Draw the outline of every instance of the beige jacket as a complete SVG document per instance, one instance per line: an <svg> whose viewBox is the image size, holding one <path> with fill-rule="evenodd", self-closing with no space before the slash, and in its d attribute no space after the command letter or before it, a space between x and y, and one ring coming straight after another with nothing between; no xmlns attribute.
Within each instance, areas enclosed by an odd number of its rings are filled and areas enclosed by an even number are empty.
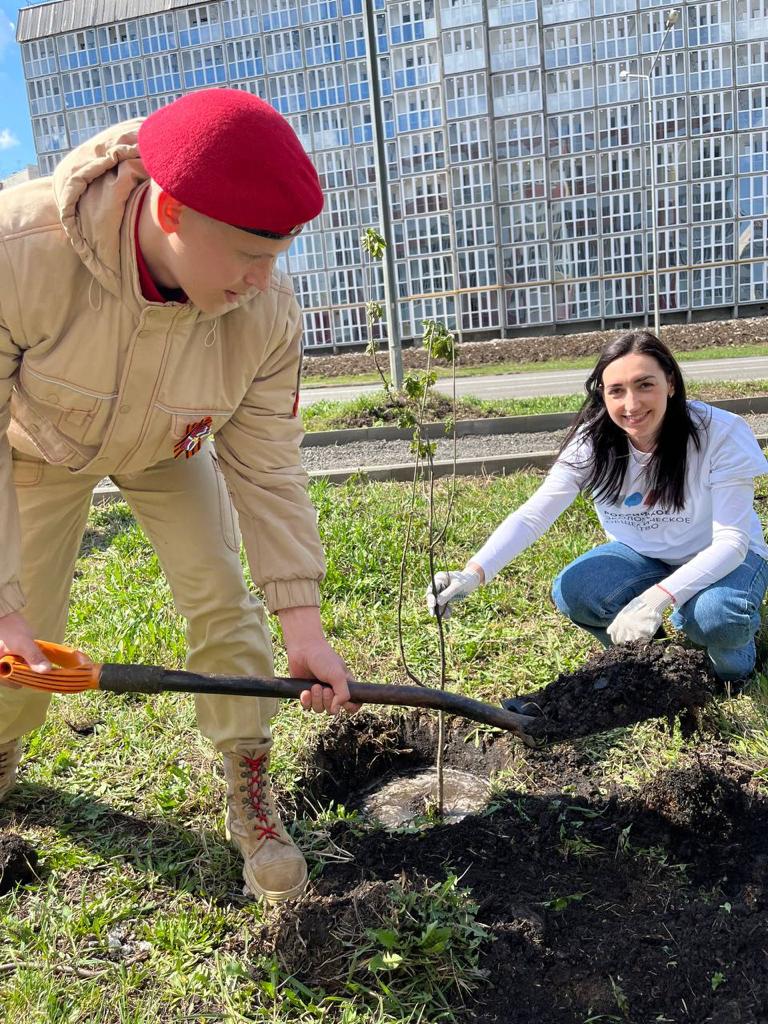
<svg viewBox="0 0 768 1024"><path fill-rule="evenodd" d="M134 240L137 203L148 177L137 155L138 120L107 129L68 154L52 175L0 193L0 615L23 608L24 598L19 585L19 534L9 446L80 473L98 476L135 472L169 458L192 425L211 417L218 457L236 507L253 578L264 591L269 609L318 604L324 561L313 508L306 493L307 478L300 461L301 420L293 415L301 357L301 316L289 278L275 271L270 292L250 294L219 317L204 314L191 304L147 302L140 292Z"/></svg>

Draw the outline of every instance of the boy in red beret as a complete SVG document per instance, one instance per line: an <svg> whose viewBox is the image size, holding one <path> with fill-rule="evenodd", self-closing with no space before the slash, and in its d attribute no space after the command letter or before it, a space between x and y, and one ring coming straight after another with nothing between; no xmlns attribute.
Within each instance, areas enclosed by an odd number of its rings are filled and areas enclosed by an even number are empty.
<svg viewBox="0 0 768 1024"><path fill-rule="evenodd" d="M287 120L249 92L213 88L185 96L144 120L110 127L69 153L50 176L0 193L0 567L0 653L15 653L40 672L51 668L33 638L63 641L72 576L95 483L107 475L117 484L155 548L186 624L190 671L263 676L273 674L271 643L262 604L246 586L240 563L241 532L253 579L281 623L291 673L324 681L301 695L304 708L335 713L350 705L346 666L324 638L319 612L324 557L298 451L303 428L296 414L301 360L301 316L290 282L274 265L301 227L319 214L324 203L316 172ZM298 896L307 882L306 863L276 813L268 773L274 700L203 695L197 698L198 725L223 755L227 789L226 832L244 856L244 879L250 891L274 902ZM50 697L33 690L0 688L0 800L14 786L23 735L43 723Z"/></svg>

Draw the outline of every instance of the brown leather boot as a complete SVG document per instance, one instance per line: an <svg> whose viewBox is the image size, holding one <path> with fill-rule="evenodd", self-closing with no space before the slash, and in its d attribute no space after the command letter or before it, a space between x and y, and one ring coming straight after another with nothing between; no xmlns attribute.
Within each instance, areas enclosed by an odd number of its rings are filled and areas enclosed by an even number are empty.
<svg viewBox="0 0 768 1024"><path fill-rule="evenodd" d="M15 785L17 767L21 758L22 749L21 740L15 739L0 745L0 801L2 801Z"/></svg>
<svg viewBox="0 0 768 1024"><path fill-rule="evenodd" d="M268 772L270 743L256 743L243 741L230 753L224 753L224 768L227 785L226 835L242 854L244 862L243 877L249 890L271 902L281 902L299 896L307 886L307 867L303 856L285 829L276 810Z"/></svg>

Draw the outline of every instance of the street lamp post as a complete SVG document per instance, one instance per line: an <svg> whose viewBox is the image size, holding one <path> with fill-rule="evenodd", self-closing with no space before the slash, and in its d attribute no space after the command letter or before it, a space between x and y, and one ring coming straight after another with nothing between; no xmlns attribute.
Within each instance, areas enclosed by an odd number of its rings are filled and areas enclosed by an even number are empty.
<svg viewBox="0 0 768 1024"><path fill-rule="evenodd" d="M619 78L624 81L634 78L645 81L647 88L649 156L651 175L651 206L653 249L653 287L654 309L654 334L660 337L659 260L657 190L657 178L655 156L655 122L653 104L653 73L670 32L679 19L680 10L672 10L667 15L665 22L665 31L660 45L652 59L647 74L631 73L625 69L620 72Z"/></svg>

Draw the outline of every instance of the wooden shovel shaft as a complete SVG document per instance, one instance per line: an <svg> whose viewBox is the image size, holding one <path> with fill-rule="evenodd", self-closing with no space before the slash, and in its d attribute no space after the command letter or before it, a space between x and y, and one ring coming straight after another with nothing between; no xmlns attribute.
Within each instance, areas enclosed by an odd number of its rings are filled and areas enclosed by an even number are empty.
<svg viewBox="0 0 768 1024"><path fill-rule="evenodd" d="M290 678L233 677L193 673L152 666L106 663L101 668L99 689L118 693L130 692L152 694L167 691L286 698L296 698L306 689L317 684L317 680L305 680ZM350 681L349 688L352 701L360 703L423 708L442 711L512 732L528 745L535 743L525 730L533 719L451 692L410 685L373 684Z"/></svg>

